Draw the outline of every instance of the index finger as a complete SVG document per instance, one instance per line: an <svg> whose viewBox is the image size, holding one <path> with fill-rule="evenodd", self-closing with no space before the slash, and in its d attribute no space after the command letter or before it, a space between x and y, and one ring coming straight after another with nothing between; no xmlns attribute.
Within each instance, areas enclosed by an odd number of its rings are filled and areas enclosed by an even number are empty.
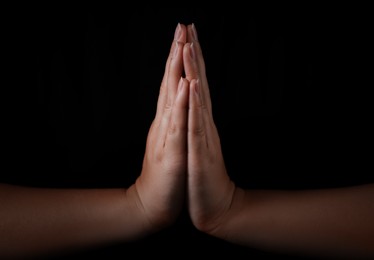
<svg viewBox="0 0 374 260"><path fill-rule="evenodd" d="M178 23L177 28L176 26L174 37L167 60L165 67L165 70L161 84L158 102L157 105L156 120L160 119L167 102L171 102L175 96L176 90L180 76L177 76L182 74L182 66L177 64L181 63L176 61L175 57L179 55L179 51L180 45L186 42L187 35L186 34L186 29L185 25ZM173 75L173 85L169 85L169 79L170 73L176 73L176 75Z"/></svg>

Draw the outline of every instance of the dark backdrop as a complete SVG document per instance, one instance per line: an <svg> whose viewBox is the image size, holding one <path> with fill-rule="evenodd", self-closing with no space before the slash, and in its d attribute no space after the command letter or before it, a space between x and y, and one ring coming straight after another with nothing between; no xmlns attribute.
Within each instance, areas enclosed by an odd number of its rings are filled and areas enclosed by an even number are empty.
<svg viewBox="0 0 374 260"><path fill-rule="evenodd" d="M361 135L346 130L356 119L342 119L334 116L341 103L330 99L328 84L315 78L315 66L323 65L323 61L316 59L317 46L321 39L314 29L314 17L302 12L291 16L281 12L275 6L264 9L248 8L227 9L191 8L155 8L146 5L141 8L129 10L115 7L101 10L62 10L37 11L31 18L23 20L29 38L21 37L21 47L26 41L28 55L20 57L17 65L30 64L31 78L21 78L27 90L17 94L12 108L16 115L12 120L17 123L17 138L12 139L13 147L8 153L13 168L1 176L6 182L45 187L129 187L140 174L147 133L155 112L157 98L166 60L177 23L195 23L205 58L215 120L221 139L225 161L230 177L240 186L246 188L277 188L298 189L342 186L370 182L372 178L365 176L364 163L369 157L357 151L356 147ZM173 227L135 243L110 245L82 252L78 256L117 256L126 257L132 253L144 256L150 253L156 256L171 256L175 253L190 256L205 254L209 256L224 256L243 255L262 258L278 255L236 246L200 233L190 223L187 212L183 212L179 220Z"/></svg>

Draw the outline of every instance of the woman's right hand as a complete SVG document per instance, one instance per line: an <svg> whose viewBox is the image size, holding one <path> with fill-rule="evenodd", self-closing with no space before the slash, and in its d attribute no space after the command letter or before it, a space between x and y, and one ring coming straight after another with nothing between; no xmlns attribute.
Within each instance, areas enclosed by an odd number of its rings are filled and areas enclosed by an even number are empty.
<svg viewBox="0 0 374 260"><path fill-rule="evenodd" d="M188 126L188 206L191 219L195 226L202 231L212 234L219 232L220 227L229 211L231 206L236 188L234 184L227 174L221 148L219 135L213 119L212 109L208 81L206 75L204 59L199 43L195 26L192 24L187 27L188 35L188 43L184 46L183 58L186 77L190 82Z"/></svg>

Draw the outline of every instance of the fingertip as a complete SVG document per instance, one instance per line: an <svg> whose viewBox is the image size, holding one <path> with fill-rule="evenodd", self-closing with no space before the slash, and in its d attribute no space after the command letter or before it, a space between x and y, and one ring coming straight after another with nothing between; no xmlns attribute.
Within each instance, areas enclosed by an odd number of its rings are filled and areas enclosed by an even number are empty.
<svg viewBox="0 0 374 260"><path fill-rule="evenodd" d="M186 107L188 103L189 85L189 81L186 79L182 77L181 76L178 86L177 103L183 107Z"/></svg>
<svg viewBox="0 0 374 260"><path fill-rule="evenodd" d="M197 79L196 81L195 90L196 93L199 97L200 98L201 91L200 90L201 85L200 80L201 79Z"/></svg>
<svg viewBox="0 0 374 260"><path fill-rule="evenodd" d="M192 32L192 24L189 24L186 29L187 33L187 40L188 42L192 42L193 41Z"/></svg>
<svg viewBox="0 0 374 260"><path fill-rule="evenodd" d="M186 85L186 81L182 76L180 80L181 82L181 86L182 88L186 87L187 83Z"/></svg>
<svg viewBox="0 0 374 260"><path fill-rule="evenodd" d="M173 40L177 42L181 42L185 43L187 39L187 29L185 25L181 23L178 23L176 27L174 35L174 39Z"/></svg>
<svg viewBox="0 0 374 260"><path fill-rule="evenodd" d="M193 38L193 41L198 41L198 36L195 24L193 22L191 25L191 30L190 28L191 32L191 38Z"/></svg>
<svg viewBox="0 0 374 260"><path fill-rule="evenodd" d="M187 29L185 25L180 23L179 24L181 32L181 34L178 40L177 41L184 43L186 43L187 39Z"/></svg>
<svg viewBox="0 0 374 260"><path fill-rule="evenodd" d="M199 79L193 79L191 82L191 88L193 89L191 89L194 93L195 94L198 96L199 96L199 87L200 83Z"/></svg>
<svg viewBox="0 0 374 260"><path fill-rule="evenodd" d="M186 79L182 77L181 77L178 84L178 92L180 92L184 89L188 87L189 83L190 82Z"/></svg>
<svg viewBox="0 0 374 260"><path fill-rule="evenodd" d="M178 92L180 92L180 91L183 86L183 77L181 77L178 83Z"/></svg>
<svg viewBox="0 0 374 260"><path fill-rule="evenodd" d="M185 74L187 79L191 80L197 78L199 74L199 69L196 58L196 53L194 47L195 43L187 43L184 45L183 52L183 58L184 68Z"/></svg>
<svg viewBox="0 0 374 260"><path fill-rule="evenodd" d="M190 56L191 58L190 53L190 45L191 44L188 43L184 44L183 49L183 60L185 61L189 61L191 59Z"/></svg>
<svg viewBox="0 0 374 260"><path fill-rule="evenodd" d="M182 54L184 47L184 43L183 43L179 41L175 41L174 40L173 45L171 58L173 59L177 58L180 54L184 55Z"/></svg>
<svg viewBox="0 0 374 260"><path fill-rule="evenodd" d="M186 42L187 34L185 25L178 23L177 28L176 27L174 38L170 49L169 58L174 58L178 55L180 51L178 50L182 50L183 52L183 47Z"/></svg>
<svg viewBox="0 0 374 260"><path fill-rule="evenodd" d="M194 23L190 24L189 24L186 29L187 31L187 41L190 42L196 42L198 41L198 37L196 27Z"/></svg>
<svg viewBox="0 0 374 260"><path fill-rule="evenodd" d="M181 25L182 24L178 23L175 29L174 36L174 40L176 40L176 41L180 38L181 34Z"/></svg>

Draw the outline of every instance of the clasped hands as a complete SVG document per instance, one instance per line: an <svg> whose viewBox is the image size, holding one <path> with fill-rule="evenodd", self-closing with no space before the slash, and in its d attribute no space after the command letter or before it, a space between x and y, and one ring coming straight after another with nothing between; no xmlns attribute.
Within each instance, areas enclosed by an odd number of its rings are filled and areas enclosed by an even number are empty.
<svg viewBox="0 0 374 260"><path fill-rule="evenodd" d="M219 232L220 226L224 222L232 203L236 188L227 175L221 149L219 136L213 120L211 102L208 83L205 70L205 65L195 26L178 24L167 61L158 99L156 115L149 130L141 175L127 193L135 197L136 207L142 211L146 225L153 231L172 224L179 214L186 201L191 219L196 228L207 233Z"/></svg>
<svg viewBox="0 0 374 260"><path fill-rule="evenodd" d="M227 174L221 149L220 140L213 118L209 89L202 52L195 26L178 24L166 64L157 104L157 112L149 130L141 173L133 185L128 188L110 189L60 189L25 187L0 183L0 258L50 253L54 250L65 250L121 239L128 241L172 225L186 204L193 224L200 231L234 243L253 247L322 256L339 256L357 258L373 259L374 231L373 217L374 207L374 185L370 184L341 188L301 190L297 191L267 190L248 191L235 186Z"/></svg>

